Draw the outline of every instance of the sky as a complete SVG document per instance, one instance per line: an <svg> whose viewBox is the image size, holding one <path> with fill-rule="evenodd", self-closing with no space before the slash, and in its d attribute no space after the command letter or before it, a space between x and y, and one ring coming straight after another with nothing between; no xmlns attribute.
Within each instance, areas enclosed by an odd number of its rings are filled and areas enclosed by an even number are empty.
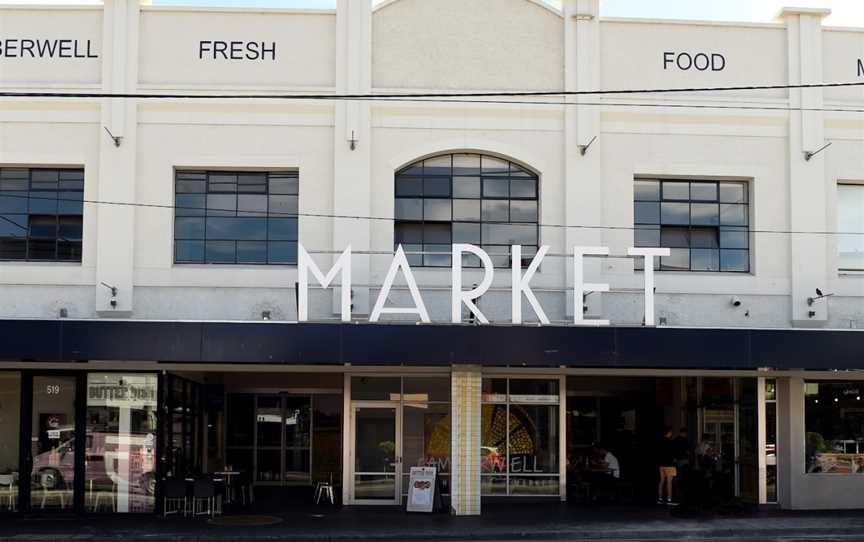
<svg viewBox="0 0 864 542"><path fill-rule="evenodd" d="M826 21L826 25L864 27L864 0L601 0L601 15L611 17L667 18L697 20L713 20L755 22L771 22L783 6L824 7L832 9L832 14ZM179 5L289 8L320 8L333 9L337 0L152 0L153 5ZM0 4L12 3L19 4L37 4L52 3L67 4L100 3L100 0L0 0ZM553 5L560 6L560 0L544 0ZM383 0L373 0L377 3Z"/></svg>

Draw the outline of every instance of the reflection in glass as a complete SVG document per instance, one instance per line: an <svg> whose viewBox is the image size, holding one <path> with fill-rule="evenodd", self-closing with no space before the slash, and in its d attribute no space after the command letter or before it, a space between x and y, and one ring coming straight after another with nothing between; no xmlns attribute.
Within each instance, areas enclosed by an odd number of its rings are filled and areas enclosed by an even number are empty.
<svg viewBox="0 0 864 542"><path fill-rule="evenodd" d="M396 496L396 408L355 408L355 441L354 490L356 499L394 500Z"/></svg>
<svg viewBox="0 0 864 542"><path fill-rule="evenodd" d="M31 454L33 461L31 476L31 508L41 510L71 510L73 506L73 490L75 467L75 377L69 376L34 376L33 381L33 398Z"/></svg>
<svg viewBox="0 0 864 542"><path fill-rule="evenodd" d="M21 378L19 373L7 372L9 373L0 373L0 511L17 509L17 498L20 480L19 467L19 456L20 392Z"/></svg>
<svg viewBox="0 0 864 542"><path fill-rule="evenodd" d="M157 376L141 374L110 374L90 373L87 379L87 443L85 469L86 503L91 511L109 511L121 513L138 512L154 512L156 443Z"/></svg>
<svg viewBox="0 0 864 542"><path fill-rule="evenodd" d="M450 437L451 433L450 420L450 406L446 404L427 404L419 403L413 404L405 403L403 407L403 436L402 469L404 475L409 475L411 467L420 466L436 467L440 476L448 476L450 472ZM407 495L408 485L403 483L402 491Z"/></svg>
<svg viewBox="0 0 864 542"><path fill-rule="evenodd" d="M862 399L864 388L861 382L823 381L807 381L805 385L805 468L807 473L853 474L864 474L864 409Z"/></svg>

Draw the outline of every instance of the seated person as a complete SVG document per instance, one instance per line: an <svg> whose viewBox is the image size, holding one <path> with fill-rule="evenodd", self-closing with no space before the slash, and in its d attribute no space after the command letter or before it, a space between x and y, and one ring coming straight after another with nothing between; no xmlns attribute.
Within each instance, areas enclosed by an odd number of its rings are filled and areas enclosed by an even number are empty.
<svg viewBox="0 0 864 542"><path fill-rule="evenodd" d="M607 473L616 479L620 479L620 464L617 458L604 445L598 444L594 446L594 460L592 460L592 469L601 470L605 469Z"/></svg>

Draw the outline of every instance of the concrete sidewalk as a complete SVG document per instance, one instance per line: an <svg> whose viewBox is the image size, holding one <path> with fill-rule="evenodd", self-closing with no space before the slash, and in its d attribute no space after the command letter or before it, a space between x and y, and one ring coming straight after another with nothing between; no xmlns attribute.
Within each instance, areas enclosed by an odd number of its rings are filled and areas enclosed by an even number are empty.
<svg viewBox="0 0 864 542"><path fill-rule="evenodd" d="M585 508L548 503L488 505L482 517L458 518L442 514L430 515L408 514L400 510L344 508L304 508L281 514L263 515L228 515L218 520L145 517L27 518L0 517L0 540L52 540L127 541L290 540L296 542L388 542L408 540L439 541L534 540L706 540L710 539L765 540L788 538L864 538L864 515L860 512L801 512L763 511L724 517L681 518L674 515L674 511L663 507L607 507Z"/></svg>

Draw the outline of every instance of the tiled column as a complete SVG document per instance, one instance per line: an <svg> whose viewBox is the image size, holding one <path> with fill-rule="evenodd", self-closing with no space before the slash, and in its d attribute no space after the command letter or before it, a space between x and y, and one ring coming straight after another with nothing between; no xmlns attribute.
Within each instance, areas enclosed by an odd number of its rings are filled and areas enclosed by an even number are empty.
<svg viewBox="0 0 864 542"><path fill-rule="evenodd" d="M480 481L481 405L481 367L472 365L453 367L451 379L452 410L451 415L451 513L458 516L481 515Z"/></svg>

